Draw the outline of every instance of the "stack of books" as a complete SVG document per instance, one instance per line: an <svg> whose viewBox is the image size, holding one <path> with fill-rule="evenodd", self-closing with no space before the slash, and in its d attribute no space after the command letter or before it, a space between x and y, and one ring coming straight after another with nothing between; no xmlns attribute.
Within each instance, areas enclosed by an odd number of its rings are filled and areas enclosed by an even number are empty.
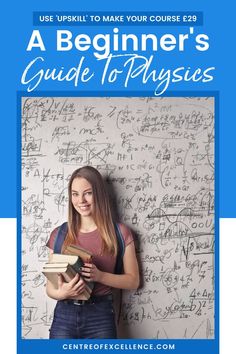
<svg viewBox="0 0 236 354"><path fill-rule="evenodd" d="M85 263L92 263L92 253L76 245L70 245L65 250L64 254L60 254L54 253L50 256L50 261L44 264L42 272L47 278L53 284L55 288L58 288L58 275L61 274L66 282L71 281L77 273L81 273L82 268ZM76 297L76 300L89 300L94 285L93 282L86 282L84 279L85 283L85 288L83 292Z"/></svg>

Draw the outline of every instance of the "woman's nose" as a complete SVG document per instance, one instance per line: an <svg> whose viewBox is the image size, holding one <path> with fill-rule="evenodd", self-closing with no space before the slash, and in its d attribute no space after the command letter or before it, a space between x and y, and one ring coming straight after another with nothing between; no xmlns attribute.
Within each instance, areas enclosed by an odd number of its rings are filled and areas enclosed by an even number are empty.
<svg viewBox="0 0 236 354"><path fill-rule="evenodd" d="M83 203L85 200L85 198L83 194L78 196L80 197L77 199L79 199L79 203Z"/></svg>

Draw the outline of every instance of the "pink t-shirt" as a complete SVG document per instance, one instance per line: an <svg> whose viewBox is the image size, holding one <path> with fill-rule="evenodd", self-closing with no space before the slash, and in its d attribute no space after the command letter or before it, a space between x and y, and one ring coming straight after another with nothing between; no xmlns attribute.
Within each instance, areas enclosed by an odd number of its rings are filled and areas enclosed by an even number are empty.
<svg viewBox="0 0 236 354"><path fill-rule="evenodd" d="M98 230L94 230L94 231L86 233L79 232L76 242L76 244L81 246L89 251L93 253L93 262L99 270L110 273L114 273L114 270L116 262L116 258L108 254L101 255L102 244L102 240L100 234ZM123 224L119 224L120 230L124 239L125 247L133 241L133 237L131 231L127 226ZM104 285L100 283L95 283L93 291L93 295L103 295L111 293L111 287ZM47 247L53 250L54 241L58 231L59 226L53 230L47 243Z"/></svg>

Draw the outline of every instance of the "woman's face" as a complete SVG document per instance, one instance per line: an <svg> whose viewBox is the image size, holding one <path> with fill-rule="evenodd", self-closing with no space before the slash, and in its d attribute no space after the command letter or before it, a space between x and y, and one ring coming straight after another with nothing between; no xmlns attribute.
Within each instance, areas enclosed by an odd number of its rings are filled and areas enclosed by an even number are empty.
<svg viewBox="0 0 236 354"><path fill-rule="evenodd" d="M72 183L71 192L72 203L75 209L81 216L82 217L87 217L92 215L94 203L93 198L93 193L91 184L84 178L80 177L79 178L75 178Z"/></svg>

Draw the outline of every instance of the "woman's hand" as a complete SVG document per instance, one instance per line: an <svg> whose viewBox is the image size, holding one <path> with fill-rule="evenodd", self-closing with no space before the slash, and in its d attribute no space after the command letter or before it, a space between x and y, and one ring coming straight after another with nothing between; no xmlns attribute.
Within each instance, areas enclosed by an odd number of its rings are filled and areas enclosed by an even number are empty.
<svg viewBox="0 0 236 354"><path fill-rule="evenodd" d="M84 263L84 267L83 265L81 275L86 279L84 280L89 281L100 282L101 277L103 272L98 269L95 264L91 263Z"/></svg>
<svg viewBox="0 0 236 354"><path fill-rule="evenodd" d="M60 273L58 276L58 295L60 299L71 299L75 298L84 291L85 287L85 283L83 279L77 273L75 276L70 282L64 282L63 277Z"/></svg>
<svg viewBox="0 0 236 354"><path fill-rule="evenodd" d="M121 289L137 289L139 285L139 270L136 255L135 249L134 242L132 242L125 247L125 252L123 258L123 262L124 272L121 274L115 274L99 270L94 264L87 263L86 262L82 268L82 275L86 281L93 281L98 282L109 287Z"/></svg>

